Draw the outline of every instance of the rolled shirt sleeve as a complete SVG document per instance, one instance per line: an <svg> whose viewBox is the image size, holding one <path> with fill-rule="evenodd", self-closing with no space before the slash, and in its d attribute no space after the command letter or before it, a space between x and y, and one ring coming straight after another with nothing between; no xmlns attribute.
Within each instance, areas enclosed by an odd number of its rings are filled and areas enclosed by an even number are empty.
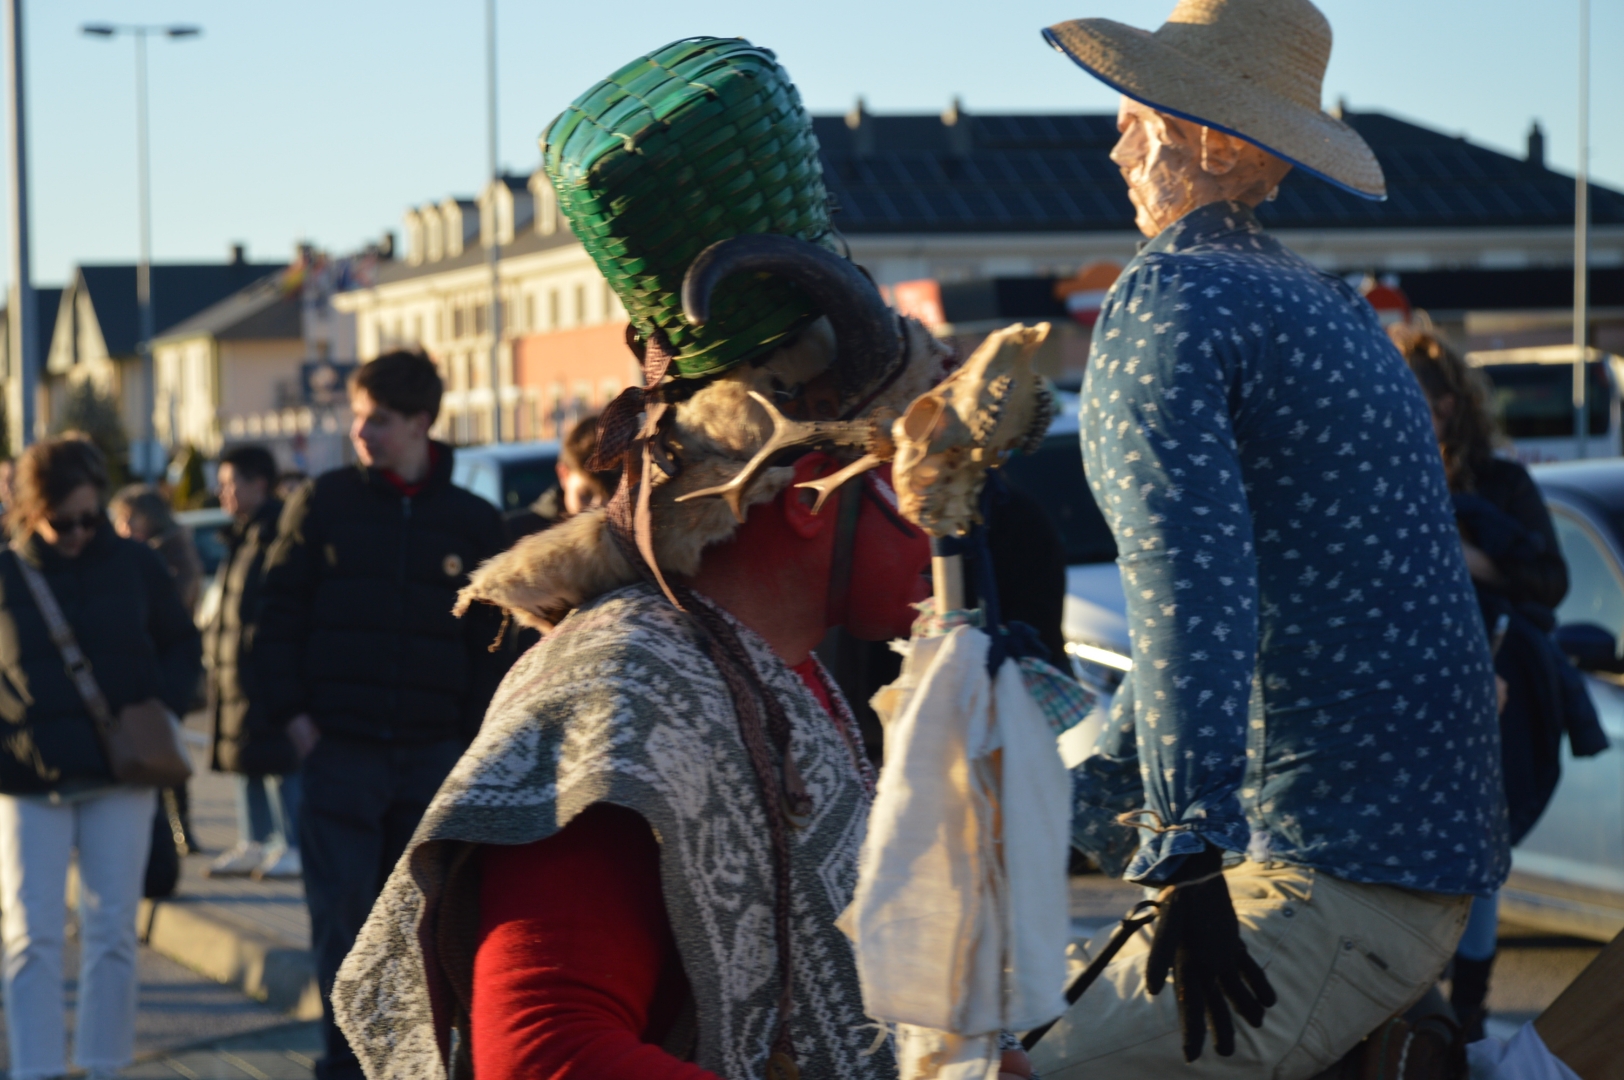
<svg viewBox="0 0 1624 1080"><path fill-rule="evenodd" d="M1122 725L1131 720L1137 741L1143 795L1142 841L1125 874L1131 878L1158 882L1206 843L1238 852L1247 849L1250 831L1239 797L1248 761L1248 713L1258 649L1257 554L1230 409L1243 396L1241 353L1266 331L1261 321L1248 326L1225 301L1223 285L1187 279L1165 261L1150 258L1118 283L1102 314L1083 398L1082 435L1084 458L1095 496L1117 537L1134 665L1127 677Z"/></svg>

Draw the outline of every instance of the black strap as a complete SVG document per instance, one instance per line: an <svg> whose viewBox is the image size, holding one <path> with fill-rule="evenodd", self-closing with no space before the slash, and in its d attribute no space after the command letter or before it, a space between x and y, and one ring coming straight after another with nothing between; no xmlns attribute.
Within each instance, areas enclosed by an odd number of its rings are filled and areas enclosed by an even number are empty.
<svg viewBox="0 0 1624 1080"><path fill-rule="evenodd" d="M1135 905L1119 924L1105 948L1068 987L1064 994L1068 1010L1098 978L1109 964L1137 931L1155 919L1160 906L1158 901L1146 900ZM1021 1039L1022 1047L1030 1052L1058 1021L1059 1017L1027 1032Z"/></svg>

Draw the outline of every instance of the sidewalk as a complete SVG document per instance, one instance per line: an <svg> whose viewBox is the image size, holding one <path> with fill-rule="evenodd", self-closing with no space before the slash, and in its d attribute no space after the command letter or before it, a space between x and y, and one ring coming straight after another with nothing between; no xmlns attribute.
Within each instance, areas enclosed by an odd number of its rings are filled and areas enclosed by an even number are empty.
<svg viewBox="0 0 1624 1080"><path fill-rule="evenodd" d="M144 1056L121 1074L127 1080L309 1080L314 1076L314 1058L321 1053L319 1025L313 1022L297 1022L255 1032Z"/></svg>
<svg viewBox="0 0 1624 1080"><path fill-rule="evenodd" d="M191 783L192 821L195 834L208 853L186 857L179 889L173 899L143 903L139 923L144 941L156 951L216 981L237 988L274 1009L300 1019L320 1018L320 1006L311 954L309 925L301 881L259 882L248 879L208 879L201 874L211 859L237 841L232 778L208 771L206 751L193 747L199 770Z"/></svg>

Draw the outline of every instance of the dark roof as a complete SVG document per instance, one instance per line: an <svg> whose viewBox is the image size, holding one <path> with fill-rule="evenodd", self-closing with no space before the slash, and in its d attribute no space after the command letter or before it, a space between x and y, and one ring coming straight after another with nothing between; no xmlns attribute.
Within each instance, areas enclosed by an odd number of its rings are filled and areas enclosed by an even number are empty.
<svg viewBox="0 0 1624 1080"><path fill-rule="evenodd" d="M281 286L281 273L272 273L172 327L159 336L159 340L207 335L219 340L270 340L297 339L303 336L300 291L285 291Z"/></svg>
<svg viewBox="0 0 1624 1080"><path fill-rule="evenodd" d="M37 339L39 352L42 357L47 353L50 347L63 289L58 287L36 287L34 291L37 323ZM8 325L9 321L7 317L8 308L0 306L0 325Z"/></svg>
<svg viewBox="0 0 1624 1080"><path fill-rule="evenodd" d="M960 115L969 135L954 152L953 131L937 115L868 115L863 120L873 133L859 138L839 115L814 117L827 185L839 208L833 223L844 233L1132 231L1134 215L1120 174L1108 155L1118 136L1113 114L1043 115ZM1260 218L1271 228L1572 226L1575 196L1573 177L1385 114L1345 112L1343 118L1370 143L1386 174L1389 198L1383 203L1361 199L1298 171L1286 177L1277 200L1260 208ZM1592 185L1591 218L1597 224L1624 224L1624 194Z"/></svg>
<svg viewBox="0 0 1624 1080"><path fill-rule="evenodd" d="M155 338L166 334L172 327L281 267L275 264L244 263L154 264L151 269ZM132 265L81 265L78 270L79 280L89 295L109 356L134 355L139 332L139 317L136 293L136 267Z"/></svg>

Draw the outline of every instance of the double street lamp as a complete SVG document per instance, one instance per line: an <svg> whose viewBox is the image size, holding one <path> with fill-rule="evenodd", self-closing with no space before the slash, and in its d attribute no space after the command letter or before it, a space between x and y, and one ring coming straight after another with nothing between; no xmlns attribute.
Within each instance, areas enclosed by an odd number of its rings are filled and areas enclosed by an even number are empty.
<svg viewBox="0 0 1624 1080"><path fill-rule="evenodd" d="M139 217L139 256L137 265L136 284L139 321L137 348L142 370L143 418L141 458L138 471L149 482L157 481L160 469L154 425L155 390L152 344L155 331L151 281L150 179L146 61L146 41L150 35L179 40L198 37L202 29L191 25L95 23L81 27L84 35L109 39L122 35L133 36L135 43Z"/></svg>

